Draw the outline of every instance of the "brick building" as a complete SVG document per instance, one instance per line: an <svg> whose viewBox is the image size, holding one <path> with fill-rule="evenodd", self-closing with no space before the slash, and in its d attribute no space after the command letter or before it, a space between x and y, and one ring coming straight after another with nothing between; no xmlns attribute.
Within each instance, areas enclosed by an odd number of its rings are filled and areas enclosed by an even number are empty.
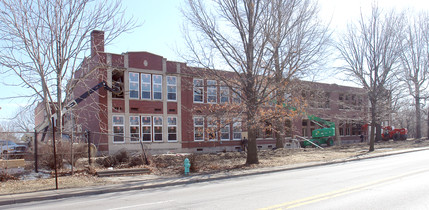
<svg viewBox="0 0 429 210"><path fill-rule="evenodd" d="M142 145L153 154L169 152L194 152L198 151L207 152L229 150L234 150L240 147L240 139L247 134L238 119L229 123L215 134L211 134L206 130L215 125L202 112L195 112L195 107L201 107L235 100L233 92L221 88L216 80L208 80L192 74L191 68L184 63L169 61L163 57L146 52L129 52L121 54L115 54L104 52L104 31L93 31L91 35L91 56L84 60L82 67L76 73L75 79L79 80L74 95L78 96L102 81L106 81L110 85L120 84L122 88L122 93L113 93L104 89L100 89L73 108L75 123L84 130L91 130L91 139L98 148L99 153L112 154L122 149L140 151ZM336 85L300 81L303 97L308 99L308 114L313 114L336 123L343 141L359 141L360 127L367 119L367 99L363 89ZM292 128L289 136L296 135L311 136L311 131L318 127L304 117L303 119L295 119L287 125ZM269 129L261 129L257 138L258 147L263 149L273 147L276 143Z"/></svg>

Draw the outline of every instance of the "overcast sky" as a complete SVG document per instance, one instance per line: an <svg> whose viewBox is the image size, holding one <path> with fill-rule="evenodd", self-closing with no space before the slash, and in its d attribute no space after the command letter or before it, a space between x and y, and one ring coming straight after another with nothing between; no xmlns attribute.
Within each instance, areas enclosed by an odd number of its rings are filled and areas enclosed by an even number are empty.
<svg viewBox="0 0 429 210"><path fill-rule="evenodd" d="M117 38L115 42L105 48L106 52L121 54L128 51L145 51L157 54L173 61L182 61L177 54L175 49L184 49L181 27L183 23L183 19L180 10L180 6L184 2L179 0L123 0L123 5L127 10L127 14L134 17L143 22L142 26L131 33L125 34ZM330 22L330 26L335 29L335 33L339 32L345 28L348 22L358 19L360 11L368 11L374 1L372 0L319 0L321 18L327 22ZM429 1L421 0L379 0L378 5L384 8L394 8L398 10L407 9L416 11L423 10L429 11ZM25 101L20 101L0 100L0 120L10 117L16 112L18 106L25 104ZM10 89L3 87L3 91L12 94L21 92L22 90L16 88ZM341 81L331 79L322 82L331 83L341 83Z"/></svg>

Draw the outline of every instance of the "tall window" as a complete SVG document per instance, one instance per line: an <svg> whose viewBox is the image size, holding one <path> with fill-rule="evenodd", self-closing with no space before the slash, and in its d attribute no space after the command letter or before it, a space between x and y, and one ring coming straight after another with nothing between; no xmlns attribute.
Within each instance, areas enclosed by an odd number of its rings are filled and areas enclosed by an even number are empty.
<svg viewBox="0 0 429 210"><path fill-rule="evenodd" d="M152 141L152 128L151 117L149 116L143 116L141 117L142 125L142 139L144 142L148 142Z"/></svg>
<svg viewBox="0 0 429 210"><path fill-rule="evenodd" d="M177 141L177 118L175 117L168 117L168 141Z"/></svg>
<svg viewBox="0 0 429 210"><path fill-rule="evenodd" d="M217 103L217 88L216 84L217 84L215 80L208 80L207 83L207 102L210 103Z"/></svg>
<svg viewBox="0 0 429 210"><path fill-rule="evenodd" d="M161 100L162 98L162 75L153 75L153 99L156 100Z"/></svg>
<svg viewBox="0 0 429 210"><path fill-rule="evenodd" d="M140 124L140 120L138 116L130 116L130 141L132 142L136 142L140 141L140 128L139 130Z"/></svg>
<svg viewBox="0 0 429 210"><path fill-rule="evenodd" d="M204 118L202 117L194 117L194 140L197 141L203 141L204 139Z"/></svg>
<svg viewBox="0 0 429 210"><path fill-rule="evenodd" d="M221 126L222 126L220 130L221 130L221 140L230 140L230 126L231 125L227 124L226 123L223 119L221 122Z"/></svg>
<svg viewBox="0 0 429 210"><path fill-rule="evenodd" d="M216 141L217 139L217 127L216 118L210 117L208 118L207 119L207 128L208 136L210 141Z"/></svg>
<svg viewBox="0 0 429 210"><path fill-rule="evenodd" d="M241 119L237 118L238 119L234 119L233 128L233 140L241 140L241 133L242 129L241 124Z"/></svg>
<svg viewBox="0 0 429 210"><path fill-rule="evenodd" d="M167 99L170 101L176 101L177 89L177 80L175 76L167 76Z"/></svg>
<svg viewBox="0 0 429 210"><path fill-rule="evenodd" d="M193 82L193 101L199 103L203 103L203 80L201 79L194 79Z"/></svg>
<svg viewBox="0 0 429 210"><path fill-rule="evenodd" d="M134 99L138 99L139 97L139 74L137 73L130 72L129 75L129 84L130 98Z"/></svg>
<svg viewBox="0 0 429 210"><path fill-rule="evenodd" d="M113 116L113 131L114 137L113 142L124 142L124 116Z"/></svg>
<svg viewBox="0 0 429 210"><path fill-rule="evenodd" d="M141 98L144 99L151 99L151 75L149 74L141 74Z"/></svg>
<svg viewBox="0 0 429 210"><path fill-rule="evenodd" d="M233 103L237 103L237 104L241 103L241 97L240 99L241 92L240 90L234 89L232 99L233 97Z"/></svg>
<svg viewBox="0 0 429 210"><path fill-rule="evenodd" d="M154 115L153 119L154 135L154 140L155 142L159 142L162 141L163 137L162 139L162 117L155 117Z"/></svg>
<svg viewBox="0 0 429 210"><path fill-rule="evenodd" d="M220 103L229 103L229 88L224 86L221 86L220 89Z"/></svg>

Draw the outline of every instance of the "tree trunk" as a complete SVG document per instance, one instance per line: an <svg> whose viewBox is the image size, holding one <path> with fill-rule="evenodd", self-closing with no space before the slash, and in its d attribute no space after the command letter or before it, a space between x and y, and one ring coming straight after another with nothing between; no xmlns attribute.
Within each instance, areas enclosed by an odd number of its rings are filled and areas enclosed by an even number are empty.
<svg viewBox="0 0 429 210"><path fill-rule="evenodd" d="M422 137L421 130L421 114L420 101L420 97L418 93L417 93L415 98L415 102L416 116L416 134L415 138L420 139Z"/></svg>
<svg viewBox="0 0 429 210"><path fill-rule="evenodd" d="M339 123L337 120L335 128L335 145L340 146L342 145L342 143L339 131L339 126L338 128Z"/></svg>
<svg viewBox="0 0 429 210"><path fill-rule="evenodd" d="M256 130L253 125L253 123L248 123L247 130L248 128L248 147L246 164L257 164L259 163L258 158L257 151L256 134ZM249 119L248 122L252 122L250 121L254 119Z"/></svg>
<svg viewBox="0 0 429 210"><path fill-rule="evenodd" d="M376 101L372 101L371 106L371 130L370 134L369 151L371 152L375 150L374 146L375 140L375 135L376 121Z"/></svg>
<svg viewBox="0 0 429 210"><path fill-rule="evenodd" d="M381 124L380 123L376 123L376 134L375 134L376 136L375 141L377 142L382 140Z"/></svg>

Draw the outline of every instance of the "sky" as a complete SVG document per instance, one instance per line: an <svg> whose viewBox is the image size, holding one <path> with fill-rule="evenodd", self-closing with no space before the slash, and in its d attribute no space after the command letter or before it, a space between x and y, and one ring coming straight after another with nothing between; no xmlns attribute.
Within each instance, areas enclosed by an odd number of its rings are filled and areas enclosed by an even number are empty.
<svg viewBox="0 0 429 210"><path fill-rule="evenodd" d="M130 51L147 51L164 57L171 61L183 61L177 51L184 50L183 37L181 29L183 24L184 18L180 11L180 7L184 4L184 0L122 0L123 6L126 10L127 15L134 17L143 25L130 33L124 34L119 37L112 43L104 48L106 52L115 53L119 54ZM320 10L320 17L325 21L330 23L330 27L337 33L345 29L348 23L358 18L360 11L368 11L374 1L372 0L319 0ZM405 9L424 10L429 11L429 1L425 0L378 0L378 6L385 8L393 8L399 10ZM0 121L5 120L13 116L17 111L20 106L25 105L25 100L0 100ZM2 87L3 92L10 94L25 92L25 90L20 88ZM329 77L329 79L325 79L320 82L342 84L344 78L335 78Z"/></svg>

